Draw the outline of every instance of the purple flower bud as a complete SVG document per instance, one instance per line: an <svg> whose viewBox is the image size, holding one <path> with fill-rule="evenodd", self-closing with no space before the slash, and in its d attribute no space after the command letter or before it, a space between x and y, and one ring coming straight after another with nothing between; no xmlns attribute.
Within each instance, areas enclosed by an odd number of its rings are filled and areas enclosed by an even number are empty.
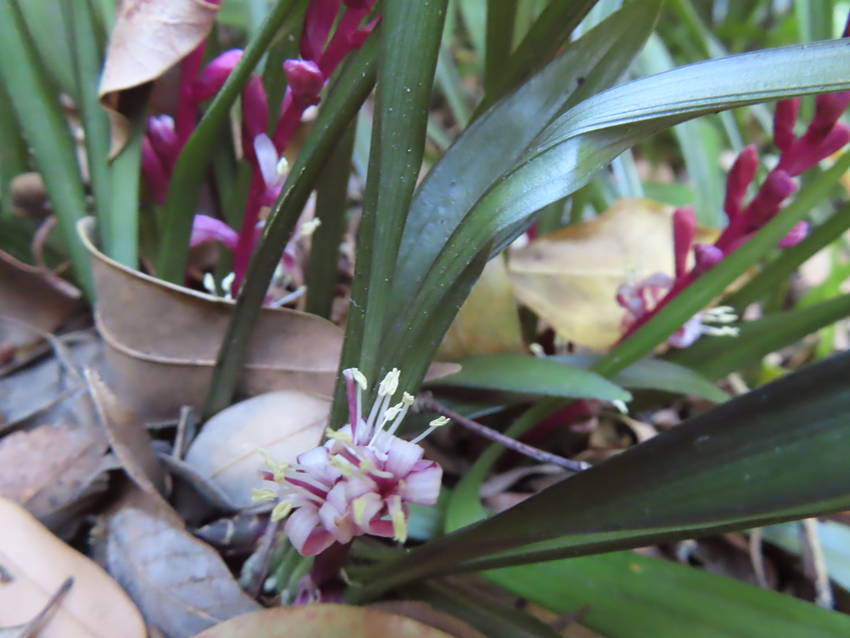
<svg viewBox="0 0 850 638"><path fill-rule="evenodd" d="M792 227L792 229L782 238L778 244L778 246L783 248L795 246L803 240L807 236L809 228L808 222L804 221L800 221Z"/></svg>
<svg viewBox="0 0 850 638"><path fill-rule="evenodd" d="M243 89L242 98L243 133L243 151L248 159L254 160L254 141L258 135L265 134L268 117L268 106L266 94L262 81L258 75L252 75Z"/></svg>
<svg viewBox="0 0 850 638"><path fill-rule="evenodd" d="M675 266L675 275L677 279L685 274L687 259L696 231L696 223L694 209L690 206L684 206L676 209L673 215L674 262Z"/></svg>
<svg viewBox="0 0 850 638"><path fill-rule="evenodd" d="M193 219L190 243L191 247L210 242L217 241L223 244L231 250L234 250L238 241L238 236L235 230L224 222L206 215L196 214Z"/></svg>
<svg viewBox="0 0 850 638"><path fill-rule="evenodd" d="M776 106L773 123L774 135L774 140L778 148L783 152L790 149L795 140L794 132L793 131L799 109L800 101L798 97L785 100L779 101Z"/></svg>
<svg viewBox="0 0 850 638"><path fill-rule="evenodd" d="M200 77L195 83L194 90L196 97L199 101L207 100L217 94L243 55L242 49L232 49L222 53L212 60L210 62L203 71Z"/></svg>
<svg viewBox="0 0 850 638"><path fill-rule="evenodd" d="M287 77L288 83L292 90L294 96L311 103L316 103L324 85L325 79L317 64L313 61L305 60L289 59L284 62L283 66Z"/></svg>
<svg viewBox="0 0 850 638"><path fill-rule="evenodd" d="M759 227L775 215L784 200L797 190L797 185L788 173L784 170L777 168L769 173L758 193L750 203L745 212L751 227Z"/></svg>
<svg viewBox="0 0 850 638"><path fill-rule="evenodd" d="M713 245L697 243L693 249L695 260L694 274L700 274L706 271L718 263L723 259L724 255L723 251L719 248Z"/></svg>
<svg viewBox="0 0 850 638"><path fill-rule="evenodd" d="M170 173L178 154L180 150L180 145L175 130L174 120L169 115L161 114L161 115L149 117L147 122L146 133L154 150L158 156L166 172Z"/></svg>
<svg viewBox="0 0 850 638"><path fill-rule="evenodd" d="M754 145L749 145L742 150L736 159L727 176L724 209L730 221L736 218L741 213L743 199L749 186L754 179L758 164L758 155Z"/></svg>

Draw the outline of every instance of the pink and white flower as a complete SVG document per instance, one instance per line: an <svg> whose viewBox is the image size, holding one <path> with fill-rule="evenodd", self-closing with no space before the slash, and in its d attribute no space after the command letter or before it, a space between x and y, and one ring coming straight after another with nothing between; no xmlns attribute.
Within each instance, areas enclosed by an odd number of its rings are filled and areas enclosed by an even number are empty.
<svg viewBox="0 0 850 638"><path fill-rule="evenodd" d="M328 430L328 442L298 456L295 464L279 463L265 455L269 470L262 477L275 485L254 491L255 500L279 499L271 514L273 520L288 518L284 529L293 545L303 556L319 554L335 543L348 544L354 537L364 534L391 537L400 542L407 539L408 504L433 505L438 498L443 470L436 462L423 459L424 450L418 443L436 428L450 422L444 416L431 421L429 429L410 442L399 438L396 433L414 400L413 395L403 392L399 402L392 404L398 388L400 371L392 369L379 385L376 399L367 416L363 410L362 395L369 383L359 370L352 368L344 371L348 400L350 423L336 431Z"/></svg>

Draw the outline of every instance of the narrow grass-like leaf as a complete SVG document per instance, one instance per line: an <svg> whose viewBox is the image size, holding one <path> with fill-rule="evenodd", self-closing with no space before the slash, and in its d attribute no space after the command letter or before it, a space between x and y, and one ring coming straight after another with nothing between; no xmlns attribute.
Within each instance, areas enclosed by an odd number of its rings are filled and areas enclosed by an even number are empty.
<svg viewBox="0 0 850 638"><path fill-rule="evenodd" d="M90 299L93 294L87 253L76 236L75 223L85 215L86 203L81 176L75 153L74 143L62 111L57 90L52 86L27 31L17 3L13 0L1 0L0 5L0 73L11 99L18 123L33 152L38 169L44 179L51 205L58 218L61 232L68 246L75 276L80 286Z"/></svg>
<svg viewBox="0 0 850 638"><path fill-rule="evenodd" d="M375 119L373 125L370 162L357 248L356 267L346 332L346 346L343 352L343 367L358 366L369 379L377 378L381 367L391 362L380 361L381 344L385 330L385 320L391 307L389 300L402 232L423 156L429 103L446 10L447 0L423 0L413 3L402 0L384 1L381 34L381 60L376 91ZM334 410L336 415L343 406L338 392Z"/></svg>
<svg viewBox="0 0 850 638"><path fill-rule="evenodd" d="M486 16L487 21L486 30L486 52L484 82L485 92L491 92L497 83L497 79L504 73L504 69L512 51L514 25L517 15L517 8L518 0L488 0Z"/></svg>
<svg viewBox="0 0 850 638"><path fill-rule="evenodd" d="M364 599L394 585L430 575L465 570L477 570L603 552L811 516L850 507L850 466L845 461L850 444L850 391L844 381L850 369L850 353L844 353L787 376L688 421L597 466L553 486L497 516L428 543L398 559L379 565L362 576L366 585L352 593L352 598Z"/></svg>
<svg viewBox="0 0 850 638"><path fill-rule="evenodd" d="M804 601L705 571L634 553L615 553L490 571L484 576L518 596L563 615L585 607L580 621L583 625L610 638L682 638L733 638L832 638L850 633L850 616L823 609Z"/></svg>
<svg viewBox="0 0 850 638"><path fill-rule="evenodd" d="M210 105L180 154L174 168L166 200L164 217L168 222L163 235L157 265L157 275L166 281L181 284L184 278L191 227L197 203L201 195L201 186L207 174L207 169L214 145L218 142L227 125L229 112L250 74L290 14L306 3L306 0L280 0L271 12L256 37L250 42L236 67Z"/></svg>
<svg viewBox="0 0 850 638"><path fill-rule="evenodd" d="M771 261L751 280L740 289L724 298L723 303L734 307L741 311L749 304L764 298L772 292L811 256L837 239L850 227L850 205L845 205L836 210L827 220L814 228L804 240L795 246L782 250L776 258Z"/></svg>
<svg viewBox="0 0 850 638"><path fill-rule="evenodd" d="M250 263L244 284L240 290L231 320L219 351L213 376L203 411L205 415L211 415L229 405L232 399L239 372L244 362L249 336L259 313L270 282L285 245L291 235L298 218L330 155L374 85L379 39L370 37L346 64L331 89L270 214L260 243Z"/></svg>
<svg viewBox="0 0 850 638"><path fill-rule="evenodd" d="M106 115L99 103L97 90L102 64L102 54L97 27L89 0L81 0L77 2L63 4L62 9L64 13L70 42L71 56L79 107L85 131L86 155L95 209L98 219L98 231L105 254L129 267L135 267L135 263L124 260L125 255L116 254L115 247L121 241L116 236L117 230L112 211L110 173L108 162L110 143L109 123Z"/></svg>
<svg viewBox="0 0 850 638"><path fill-rule="evenodd" d="M346 130L328 161L318 181L316 191L316 217L322 222L312 235L309 262L306 275L307 295L306 311L311 313L330 318L337 283L340 252L340 246L346 226L346 209L348 185L351 174L351 162L354 139L354 124Z"/></svg>
<svg viewBox="0 0 850 638"><path fill-rule="evenodd" d="M437 386L462 387L543 396L556 396L568 398L592 398L607 401L628 401L632 396L620 387L598 375L580 367L550 359L518 354L505 353L471 357L460 361L462 368L460 372L437 379L431 384Z"/></svg>
<svg viewBox="0 0 850 638"><path fill-rule="evenodd" d="M11 200L10 181L16 176L28 170L28 157L27 148L16 120L9 96L3 83L0 83L0 217L11 215Z"/></svg>

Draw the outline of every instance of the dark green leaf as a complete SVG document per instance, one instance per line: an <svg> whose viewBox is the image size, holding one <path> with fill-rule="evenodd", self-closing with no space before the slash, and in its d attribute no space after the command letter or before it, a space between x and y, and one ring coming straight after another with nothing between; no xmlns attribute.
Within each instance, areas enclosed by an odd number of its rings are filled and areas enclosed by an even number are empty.
<svg viewBox="0 0 850 638"><path fill-rule="evenodd" d="M499 515L419 547L402 558L379 566L368 575L367 583L355 596L364 598L395 584L438 573L468 569L475 570L621 549L816 515L850 507L850 466L845 462L850 443L850 392L844 379L850 370L850 352L798 371L690 420L595 467L563 481Z"/></svg>
<svg viewBox="0 0 850 638"><path fill-rule="evenodd" d="M517 354L504 353L472 357L460 361L462 368L460 372L435 380L431 385L483 389L523 394L572 398L590 398L608 401L616 400L627 401L631 399L631 395L623 389L594 373L579 367L549 359Z"/></svg>
<svg viewBox="0 0 850 638"><path fill-rule="evenodd" d="M830 638L850 633L850 616L822 609L810 603L704 571L633 553L615 553L491 571L484 575L514 594L561 614L568 614L586 607L580 623L610 638L679 638L686 636L693 638Z"/></svg>

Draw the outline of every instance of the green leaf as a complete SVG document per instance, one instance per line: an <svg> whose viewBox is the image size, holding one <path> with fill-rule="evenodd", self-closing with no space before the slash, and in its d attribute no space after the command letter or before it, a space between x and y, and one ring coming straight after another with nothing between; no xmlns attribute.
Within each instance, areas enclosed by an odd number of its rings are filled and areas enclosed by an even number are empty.
<svg viewBox="0 0 850 638"><path fill-rule="evenodd" d="M346 209L354 136L354 126L352 123L339 141L320 176L316 188L316 217L322 222L312 235L309 262L306 274L307 296L306 311L327 318L331 317L332 304L335 297L339 268L340 246L346 226Z"/></svg>
<svg viewBox="0 0 850 638"><path fill-rule="evenodd" d="M586 606L587 610L581 617L581 624L610 638L680 638L685 635L691 638L829 638L850 634L850 616L822 609L810 603L704 571L633 553L615 553L498 570L487 572L484 576L516 595L561 614L568 614Z"/></svg>
<svg viewBox="0 0 850 638"><path fill-rule="evenodd" d="M75 223L85 215L87 207L81 176L75 153L75 146L61 107L58 92L52 85L36 52L17 3L12 0L1 0L0 5L0 73L16 114L18 123L33 152L38 169L44 180L51 205L58 218L60 231L68 247L76 280L90 299L93 295L87 252L77 237Z"/></svg>
<svg viewBox="0 0 850 638"><path fill-rule="evenodd" d="M612 377L612 381L623 387L631 389L658 390L679 395L694 396L721 403L728 399L728 395L714 385L711 380L688 367L660 359L647 358L638 361L625 368ZM593 355L555 355L552 359L584 368L590 368L601 358Z"/></svg>
<svg viewBox="0 0 850 638"><path fill-rule="evenodd" d="M498 83L498 79L502 74L512 51L514 23L516 19L518 0L488 0L486 15L486 54L484 80L485 92L491 92L494 86Z"/></svg>
<svg viewBox="0 0 850 638"><path fill-rule="evenodd" d="M539 131L568 106L615 82L621 75L651 30L656 15L647 6L631 4L567 47L565 52L515 92L500 102L475 121L432 169L417 192L412 204L395 269L390 315L396 318L384 345L387 361L402 368L402 372L422 367L420 359L429 359L434 352L424 347L423 331L430 330L431 315L439 305L442 311L453 307L442 298L446 281L453 281L469 262L446 278L438 278L435 262L457 254L460 245L452 235L484 192L514 166ZM417 305L424 314L420 315L410 307L428 274L428 291L434 301ZM479 255L484 244L493 239L492 233L478 248L474 254ZM411 373L406 378L418 381Z"/></svg>
<svg viewBox="0 0 850 638"><path fill-rule="evenodd" d="M422 0L412 3L405 0L389 0L383 3L382 27L380 34L382 52L378 78L370 160L357 246L356 267L342 359L342 367L356 365L369 379L379 378L381 369L391 362L379 360L396 261L405 220L422 162L431 92L445 16L447 0ZM340 412L344 407L343 393L337 392L331 423L341 422Z"/></svg>
<svg viewBox="0 0 850 638"><path fill-rule="evenodd" d="M845 381L850 368L850 352L816 364L726 403L536 495L497 516L421 546L397 560L382 564L362 576L366 585L353 596L364 599L388 587L425 576L463 570L478 570L609 551L811 516L850 507L850 466L845 462L850 445L850 394Z"/></svg>
<svg viewBox="0 0 850 638"><path fill-rule="evenodd" d="M711 379L719 379L732 372L740 370L757 363L765 356L799 341L809 335L850 315L850 295L845 294L830 300L824 301L808 307L770 314L757 320L746 322L740 327L740 334L734 338L705 336L688 349L677 352L668 357L671 361L690 368Z"/></svg>
<svg viewBox="0 0 850 638"><path fill-rule="evenodd" d="M434 380L430 385L482 389L531 395L554 396L569 398L590 398L608 401L630 401L631 394L600 376L579 367L549 359L509 353L470 357L459 362L463 368L460 372Z"/></svg>
<svg viewBox="0 0 850 638"><path fill-rule="evenodd" d="M245 281L237 298L233 314L220 348L203 413L209 416L229 405L233 396L238 375L244 361L250 336L281 254L307 201L321 174L328 159L373 86L376 70L378 39L371 36L345 65L330 89L317 118L289 174L278 199L270 212L262 238L249 265Z"/></svg>
<svg viewBox="0 0 850 638"><path fill-rule="evenodd" d="M160 247L157 272L162 279L180 284L184 278L192 222L202 190L201 186L207 175L208 164L213 155L212 148L220 142L220 136L226 128L230 109L253 70L291 13L304 4L307 0L281 0L273 8L256 37L248 44L240 60L204 114L197 127L179 155L173 171L164 208L164 218L168 220Z"/></svg>

